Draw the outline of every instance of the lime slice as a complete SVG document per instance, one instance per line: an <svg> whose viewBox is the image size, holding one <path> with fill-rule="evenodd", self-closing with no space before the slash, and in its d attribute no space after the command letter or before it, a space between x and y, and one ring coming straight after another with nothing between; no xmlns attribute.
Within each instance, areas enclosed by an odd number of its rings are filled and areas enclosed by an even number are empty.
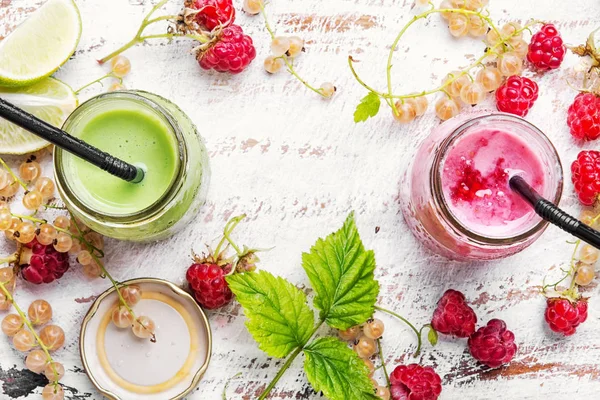
<svg viewBox="0 0 600 400"><path fill-rule="evenodd" d="M75 50L80 38L82 27L79 11L73 0L49 0L13 31L10 35L0 42L0 86L26 86L49 76L68 60Z"/></svg>
<svg viewBox="0 0 600 400"><path fill-rule="evenodd" d="M0 98L5 100L35 115L39 118L55 126L60 127L73 110L78 106L78 100L72 89L64 83L54 78L47 78L30 86L19 88L12 88L0 87ZM24 154L38 150L48 145L46 141L5 120L0 117L0 154Z"/></svg>

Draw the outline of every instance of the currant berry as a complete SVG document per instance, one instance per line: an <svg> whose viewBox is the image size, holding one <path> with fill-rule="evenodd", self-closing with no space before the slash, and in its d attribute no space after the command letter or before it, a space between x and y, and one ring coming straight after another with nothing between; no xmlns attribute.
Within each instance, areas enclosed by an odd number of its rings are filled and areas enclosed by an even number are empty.
<svg viewBox="0 0 600 400"><path fill-rule="evenodd" d="M497 66L498 69L502 75L507 76L520 75L522 71L523 67L523 61L516 53L511 51L502 54L498 57Z"/></svg>
<svg viewBox="0 0 600 400"><path fill-rule="evenodd" d="M368 359L363 359L363 361L367 367L369 371L368 377L369 376L371 379L373 375L375 370L375 369L374 365L372 361Z"/></svg>
<svg viewBox="0 0 600 400"><path fill-rule="evenodd" d="M44 351L40 349L35 349L30 352L27 356L25 362L26 368L35 373L42 373L45 369L47 365L47 357Z"/></svg>
<svg viewBox="0 0 600 400"><path fill-rule="evenodd" d="M121 78L125 77L131 70L131 65L130 60L126 57L122 55L117 55L119 56L114 57L111 61L112 74L116 77Z"/></svg>
<svg viewBox="0 0 600 400"><path fill-rule="evenodd" d="M277 57L281 57L285 55L288 51L290 49L291 43L290 39L288 37L278 36L273 39L271 45L271 51L273 56Z"/></svg>
<svg viewBox="0 0 600 400"><path fill-rule="evenodd" d="M579 257L580 261L581 261L586 264L592 265L597 263L600 253L597 249L592 246L586 244L581 248Z"/></svg>
<svg viewBox="0 0 600 400"><path fill-rule="evenodd" d="M462 101L466 104L473 105L479 104L481 102L485 99L486 92L482 84L476 81L466 84L461 90L460 97Z"/></svg>
<svg viewBox="0 0 600 400"><path fill-rule="evenodd" d="M85 276L91 279L94 279L99 277L102 273L102 271L99 265L98 265L95 261L91 263L83 266L83 272Z"/></svg>
<svg viewBox="0 0 600 400"><path fill-rule="evenodd" d="M28 309L28 316L30 320L33 325L43 325L50 321L52 317L53 313L51 305L47 301L43 300L36 300L32 302Z"/></svg>
<svg viewBox="0 0 600 400"><path fill-rule="evenodd" d="M11 176L6 170L0 169L0 190L2 190L6 188L10 183L10 180Z"/></svg>
<svg viewBox="0 0 600 400"><path fill-rule="evenodd" d="M35 183L35 189L42 194L44 199L48 199L54 197L55 185L53 181L49 178L45 177L40 177Z"/></svg>
<svg viewBox="0 0 600 400"><path fill-rule="evenodd" d="M243 10L248 13L252 15L256 15L256 14L260 13L263 6L262 0L244 0L243 6Z"/></svg>
<svg viewBox="0 0 600 400"><path fill-rule="evenodd" d="M349 328L345 330L339 330L338 333L340 338L345 341L353 341L357 339L361 332L361 328L357 325Z"/></svg>
<svg viewBox="0 0 600 400"><path fill-rule="evenodd" d="M21 224L21 220L15 217L12 217L11 224L9 228L4 231L6 239L13 240L15 239L14 233L15 234L17 227Z"/></svg>
<svg viewBox="0 0 600 400"><path fill-rule="evenodd" d="M274 74L280 71L284 67L285 63L283 59L281 58L277 58L273 56L269 56L265 59L264 63L264 67L267 72L271 74Z"/></svg>
<svg viewBox="0 0 600 400"><path fill-rule="evenodd" d="M477 10L481 9L486 6L489 2L489 0L466 0L465 5L466 8L470 10Z"/></svg>
<svg viewBox="0 0 600 400"><path fill-rule="evenodd" d="M511 43L512 49L513 52L518 55L521 59L526 59L529 47L529 46L525 40L521 39L520 39Z"/></svg>
<svg viewBox="0 0 600 400"><path fill-rule="evenodd" d="M596 217L596 213L594 211L590 210L584 210L580 213L579 218L579 220L583 222L585 224L589 226L594 227L594 221Z"/></svg>
<svg viewBox="0 0 600 400"><path fill-rule="evenodd" d="M478 72L476 77L476 81L480 83L483 87L485 91L490 92L496 90L502 83L502 76L498 69L493 67L485 67Z"/></svg>
<svg viewBox="0 0 600 400"><path fill-rule="evenodd" d="M334 83L326 82L321 85L319 89L321 93L325 98L329 98L333 97L333 96L337 90L337 88L332 84Z"/></svg>
<svg viewBox="0 0 600 400"><path fill-rule="evenodd" d="M443 96L436 103L435 107L436 115L442 120L447 120L459 114L460 110L460 106L458 102L454 99Z"/></svg>
<svg viewBox="0 0 600 400"><path fill-rule="evenodd" d="M0 281L4 284L6 284L10 282L14 277L14 273L12 268L10 267L6 267L4 268L0 268Z"/></svg>
<svg viewBox="0 0 600 400"><path fill-rule="evenodd" d="M305 50L304 46L304 42L305 43L303 39L297 36L291 36L290 38L289 36L290 46L288 52L287 52L290 57L294 58L298 56Z"/></svg>
<svg viewBox="0 0 600 400"><path fill-rule="evenodd" d="M96 232L92 231L84 235L85 240L96 249L101 250L104 248L104 241L103 236Z"/></svg>
<svg viewBox="0 0 600 400"><path fill-rule="evenodd" d="M4 334L10 337L15 336L23 327L24 323L22 319L19 315L15 314L7 314L2 321L1 325L1 329Z"/></svg>
<svg viewBox="0 0 600 400"><path fill-rule="evenodd" d="M470 36L476 37L480 37L485 35L488 31L488 25L486 21L482 18L476 15L469 16L469 25L468 32Z"/></svg>
<svg viewBox="0 0 600 400"><path fill-rule="evenodd" d="M34 191L27 192L24 197L23 200L23 204L27 209L32 210L37 210L43 203L43 198L42 194L38 191L36 190L32 190Z"/></svg>
<svg viewBox="0 0 600 400"><path fill-rule="evenodd" d="M90 264L93 260L90 252L86 250L81 250L77 255L77 261L82 265L86 265Z"/></svg>
<svg viewBox="0 0 600 400"><path fill-rule="evenodd" d="M353 348L359 357L364 359L369 358L375 354L376 350L376 341L364 335L356 340Z"/></svg>
<svg viewBox="0 0 600 400"><path fill-rule="evenodd" d="M53 224L55 227L63 229L68 229L70 226L71 222L69 218L64 216L59 216L54 220Z"/></svg>
<svg viewBox="0 0 600 400"><path fill-rule="evenodd" d="M27 352L33 348L36 344L35 337L31 331L24 329L20 329L13 337L13 344L15 348L19 351L23 352Z"/></svg>
<svg viewBox="0 0 600 400"><path fill-rule="evenodd" d="M428 107L428 101L426 96L417 96L419 97L410 98L406 99L405 102L411 104L415 111L416 115L416 116L420 116L424 114L426 111Z"/></svg>
<svg viewBox="0 0 600 400"><path fill-rule="evenodd" d="M152 337L156 328L153 320L146 316L140 316L137 320L133 325L132 330L135 336L143 339L147 339Z"/></svg>
<svg viewBox="0 0 600 400"><path fill-rule="evenodd" d="M46 385L43 390L42 393L42 399L45 400L63 400L64 398L64 392L63 388L59 385L56 385L52 383Z"/></svg>
<svg viewBox="0 0 600 400"><path fill-rule="evenodd" d="M0 310L4 311L9 309L10 308L12 304L10 300L8 299L4 293L0 293Z"/></svg>
<svg viewBox="0 0 600 400"><path fill-rule="evenodd" d="M379 398L383 400L390 400L391 395L389 390L387 387L383 386L377 386L375 389L375 395Z"/></svg>
<svg viewBox="0 0 600 400"><path fill-rule="evenodd" d="M577 285L584 286L590 285L595 277L595 271L593 266L588 264L581 264L577 269L575 277L575 282Z"/></svg>
<svg viewBox="0 0 600 400"><path fill-rule="evenodd" d="M429 0L415 0L416 7L417 6L425 6L429 4Z"/></svg>
<svg viewBox="0 0 600 400"><path fill-rule="evenodd" d="M19 243L29 243L35 238L36 234L36 229L34 224L30 221L22 221L16 228L14 235Z"/></svg>
<svg viewBox="0 0 600 400"><path fill-rule="evenodd" d="M396 112L393 112L393 115L396 120L402 123L407 123L411 122L415 119L416 115L416 111L414 105L408 102L396 101L395 106Z"/></svg>
<svg viewBox="0 0 600 400"><path fill-rule="evenodd" d="M9 181L5 188L3 188L0 192L0 196L7 198L9 198L15 195L18 191L20 186L11 175L8 179L9 179Z"/></svg>
<svg viewBox="0 0 600 400"><path fill-rule="evenodd" d="M448 23L449 31L452 36L457 37L461 37L466 36L469 32L470 26L469 22L469 18L464 15L460 14L455 14L450 17Z"/></svg>
<svg viewBox="0 0 600 400"><path fill-rule="evenodd" d="M55 250L61 253L65 253L67 252L71 249L73 242L71 236L63 232L60 232L57 236L54 242L53 246Z"/></svg>
<svg viewBox="0 0 600 400"><path fill-rule="evenodd" d="M384 324L381 320L377 319L369 319L363 328L364 335L371 339L377 339L381 338L383 334L385 329Z"/></svg>
<svg viewBox="0 0 600 400"><path fill-rule="evenodd" d="M439 9L442 10L450 9L454 8L450 2L449 0L443 0L440 4L440 5ZM441 15L443 19L448 20L451 16L454 13L450 12L441 12L440 15Z"/></svg>
<svg viewBox="0 0 600 400"><path fill-rule="evenodd" d="M42 224L39 228L37 232L36 237L39 243L43 245L48 245L52 244L54 240L57 237L58 233L53 225L47 224Z"/></svg>
<svg viewBox="0 0 600 400"><path fill-rule="evenodd" d="M82 251L82 247L81 243L79 239L72 238L73 240L73 242L69 252L70 255L75 255L77 256Z"/></svg>
<svg viewBox="0 0 600 400"><path fill-rule="evenodd" d="M119 289L124 301L131 307L135 306L141 300L142 296L142 292L141 288L137 285L128 285Z"/></svg>
<svg viewBox="0 0 600 400"><path fill-rule="evenodd" d="M0 210L0 231L4 231L10 228L12 224L12 218L13 218L11 213L10 210L5 209L1 209L3 210Z"/></svg>
<svg viewBox="0 0 600 400"><path fill-rule="evenodd" d="M63 329L56 325L47 325L40 331L39 336L42 342L47 347L49 351L54 351L58 349L64 345L65 337Z"/></svg>
<svg viewBox="0 0 600 400"><path fill-rule="evenodd" d="M453 71L446 76L444 83L451 81L445 88L447 93L452 97L456 97L460 96L460 92L463 86L469 83L470 80L467 74L463 74L459 71Z"/></svg>
<svg viewBox="0 0 600 400"><path fill-rule="evenodd" d="M107 91L110 92L120 91L127 90L126 86L119 82L114 82L116 83L113 83L109 86Z"/></svg>
<svg viewBox="0 0 600 400"><path fill-rule="evenodd" d="M500 32L503 38L513 40L517 39L521 39L523 35L521 31L522 28L521 25L516 22L510 22L506 24L501 28Z"/></svg>
<svg viewBox="0 0 600 400"><path fill-rule="evenodd" d="M125 306L119 306L114 309L112 313L111 319L115 326L119 328L124 328L131 327L134 321L133 316Z"/></svg>
<svg viewBox="0 0 600 400"><path fill-rule="evenodd" d="M65 373L64 366L59 362L54 361L47 364L44 370L44 374L50 382L57 382L63 378Z"/></svg>
<svg viewBox="0 0 600 400"><path fill-rule="evenodd" d="M35 161L26 162L22 163L19 167L19 174L22 179L26 181L32 181L36 179L41 173L41 167L39 163Z"/></svg>
<svg viewBox="0 0 600 400"><path fill-rule="evenodd" d="M466 4L467 0L450 0L451 9L452 8L462 9L466 7Z"/></svg>
<svg viewBox="0 0 600 400"><path fill-rule="evenodd" d="M496 30L492 29L487 32L485 42L486 42L488 46L493 47L500 43L502 39L500 35Z"/></svg>

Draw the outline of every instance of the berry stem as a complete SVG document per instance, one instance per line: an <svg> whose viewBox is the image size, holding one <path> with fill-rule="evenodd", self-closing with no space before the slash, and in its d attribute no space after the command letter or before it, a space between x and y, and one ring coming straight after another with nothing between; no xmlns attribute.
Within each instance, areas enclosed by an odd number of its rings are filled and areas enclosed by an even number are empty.
<svg viewBox="0 0 600 400"><path fill-rule="evenodd" d="M418 329L411 323L405 318L398 314L394 312L376 305L375 304L375 309L393 316L399 319L409 326L413 331L417 337L418 341L417 346L417 348L414 354L414 357L417 357L420 353L421 348L422 346L422 342L421 335Z"/></svg>
<svg viewBox="0 0 600 400"><path fill-rule="evenodd" d="M12 170L0 156L0 163L9 173L18 184L26 191L28 191L28 187L27 186Z"/></svg>
<svg viewBox="0 0 600 400"><path fill-rule="evenodd" d="M112 71L101 77L86 84L74 92L76 95L78 94L85 89L92 85L96 83L102 83L101 81L108 78L115 78L119 80L121 84L122 82L122 78L119 78L114 75Z"/></svg>
<svg viewBox="0 0 600 400"><path fill-rule="evenodd" d="M229 220L224 229L223 236L227 241L234 249L237 253L238 257L242 255L242 251L233 241L230 237L231 234L236 227L246 216L246 214L242 214ZM217 256L220 253L216 252Z"/></svg>
<svg viewBox="0 0 600 400"><path fill-rule="evenodd" d="M381 338L376 340L378 341L377 342L380 360L382 364L383 371L386 379L387 385L388 388L391 389L391 384L388 372L387 371L386 365L386 361L384 357L383 351L382 349Z"/></svg>

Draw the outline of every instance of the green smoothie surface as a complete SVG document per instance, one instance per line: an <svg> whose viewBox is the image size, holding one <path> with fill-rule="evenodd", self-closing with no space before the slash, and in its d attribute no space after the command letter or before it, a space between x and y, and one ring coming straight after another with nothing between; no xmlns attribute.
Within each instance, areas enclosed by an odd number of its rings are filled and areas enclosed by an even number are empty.
<svg viewBox="0 0 600 400"><path fill-rule="evenodd" d="M167 121L150 111L135 107L130 108L104 110L88 118L71 133L88 143L114 156L144 169L145 177L141 183L130 183L115 177L85 161L73 156L72 168L64 172L77 175L71 178L76 195L97 211L102 213L122 215L141 211L149 207L165 194L177 174L179 165L178 143ZM87 193L76 193L82 190Z"/></svg>

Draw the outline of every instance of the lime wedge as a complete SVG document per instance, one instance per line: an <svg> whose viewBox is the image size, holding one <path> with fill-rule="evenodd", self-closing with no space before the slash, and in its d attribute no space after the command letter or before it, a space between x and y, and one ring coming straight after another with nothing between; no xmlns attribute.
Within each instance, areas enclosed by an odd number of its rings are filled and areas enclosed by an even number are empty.
<svg viewBox="0 0 600 400"><path fill-rule="evenodd" d="M68 60L75 50L80 38L82 27L79 11L73 0L49 0L13 31L10 35L0 42L0 86L26 86L49 76Z"/></svg>
<svg viewBox="0 0 600 400"><path fill-rule="evenodd" d="M72 89L64 83L54 78L47 78L37 83L26 87L12 88L0 87L0 98L5 100L35 115L39 118L55 126L60 127L73 110L78 106L78 100ZM0 117L0 154L24 154L38 150L48 145L46 141L5 120Z"/></svg>

